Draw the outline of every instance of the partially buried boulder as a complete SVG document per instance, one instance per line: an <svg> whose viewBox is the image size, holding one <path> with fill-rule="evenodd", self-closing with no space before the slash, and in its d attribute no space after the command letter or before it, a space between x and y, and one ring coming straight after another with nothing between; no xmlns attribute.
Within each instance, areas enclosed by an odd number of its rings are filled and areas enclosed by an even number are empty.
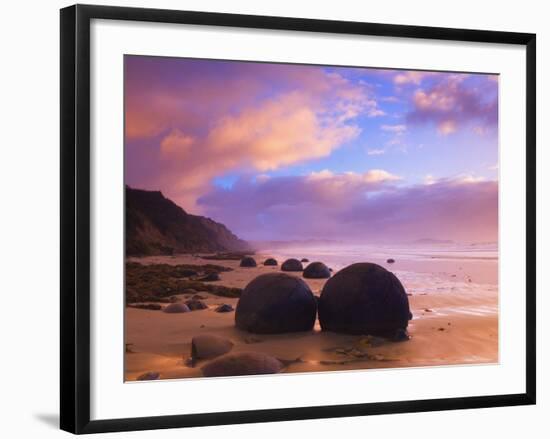
<svg viewBox="0 0 550 439"><path fill-rule="evenodd" d="M379 265L371 263L355 263L341 270L325 283L319 301L319 319L322 330L354 334L377 335L393 338L398 331L401 335L405 331L412 316L410 312L408 298L404 288L399 280L395 275Z"/></svg>
<svg viewBox="0 0 550 439"><path fill-rule="evenodd" d="M256 267L257 265L255 259L249 256L245 256L247 257L242 258L240 262L240 267Z"/></svg>
<svg viewBox="0 0 550 439"><path fill-rule="evenodd" d="M328 278L332 275L328 267L324 263L320 262L311 262L305 269L303 273L303 278L315 278L319 279Z"/></svg>
<svg viewBox="0 0 550 439"><path fill-rule="evenodd" d="M255 333L280 333L312 330L315 321L317 305L315 298L309 287L302 279L283 273L267 273L259 276L252 280L244 289L236 307L235 320L236 326L240 329Z"/></svg>
<svg viewBox="0 0 550 439"><path fill-rule="evenodd" d="M265 260L263 264L265 266L277 266L278 264L277 260L273 258L269 258Z"/></svg>
<svg viewBox="0 0 550 439"><path fill-rule="evenodd" d="M303 267L302 263L298 260L293 258L290 258L283 262L281 266L281 270L283 271L287 271L294 272L303 271Z"/></svg>
<svg viewBox="0 0 550 439"><path fill-rule="evenodd" d="M301 262L305 263L309 262L309 259L307 258L303 258L302 257Z"/></svg>
<svg viewBox="0 0 550 439"><path fill-rule="evenodd" d="M233 376L253 375L262 374L272 374L280 372L284 366L282 362L271 356L261 353L239 353L235 354L228 354L218 358L210 362L201 368L204 377Z"/></svg>
<svg viewBox="0 0 550 439"><path fill-rule="evenodd" d="M232 349L234 344L229 340L219 336L208 334L202 334L204 335L199 335L192 338L191 347L191 357L195 359L209 359L217 357L226 353Z"/></svg>
<svg viewBox="0 0 550 439"><path fill-rule="evenodd" d="M168 313L185 313L190 311L190 309L187 304L183 303L171 303L163 309L163 312Z"/></svg>
<svg viewBox="0 0 550 439"><path fill-rule="evenodd" d="M208 307L203 301L195 299L190 299L185 302L185 305L192 311L198 310L207 309Z"/></svg>

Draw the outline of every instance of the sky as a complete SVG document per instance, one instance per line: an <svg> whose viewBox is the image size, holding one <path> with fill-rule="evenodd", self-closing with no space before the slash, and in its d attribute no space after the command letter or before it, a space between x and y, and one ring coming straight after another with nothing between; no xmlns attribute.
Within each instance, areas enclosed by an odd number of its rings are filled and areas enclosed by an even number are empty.
<svg viewBox="0 0 550 439"><path fill-rule="evenodd" d="M189 213L207 216L224 224L238 236L248 240L291 240L330 239L349 242L404 242L425 238L472 242L497 241L498 229L498 75L209 60L136 56L125 56L125 181L131 187L160 191Z"/></svg>

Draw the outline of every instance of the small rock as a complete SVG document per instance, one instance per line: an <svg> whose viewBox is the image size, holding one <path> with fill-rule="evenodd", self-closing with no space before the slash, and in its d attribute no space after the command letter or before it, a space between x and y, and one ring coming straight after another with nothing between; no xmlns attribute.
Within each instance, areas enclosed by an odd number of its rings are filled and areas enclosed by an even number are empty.
<svg viewBox="0 0 550 439"><path fill-rule="evenodd" d="M277 260L273 258L269 258L265 260L263 264L265 266L277 266L278 264Z"/></svg>
<svg viewBox="0 0 550 439"><path fill-rule="evenodd" d="M171 296L169 299L169 300L171 303L175 303L180 302L181 299L177 296Z"/></svg>
<svg viewBox="0 0 550 439"><path fill-rule="evenodd" d="M185 304L191 311L207 309L208 307L203 301L194 299L190 299L185 302Z"/></svg>
<svg viewBox="0 0 550 439"><path fill-rule="evenodd" d="M391 258L388 258L386 262L390 264L396 263L395 262L395 260Z"/></svg>
<svg viewBox="0 0 550 439"><path fill-rule="evenodd" d="M208 334L204 334L193 337L191 343L191 357L195 359L209 359L217 357L228 352L233 348L234 344L229 340L219 336Z"/></svg>
<svg viewBox="0 0 550 439"><path fill-rule="evenodd" d="M309 262L309 259L305 258L303 258L302 257L301 262L305 263Z"/></svg>
<svg viewBox="0 0 550 439"><path fill-rule="evenodd" d="M155 380L159 379L160 377L160 373L158 372L153 371L149 371L137 377L136 380L140 381Z"/></svg>
<svg viewBox="0 0 550 439"><path fill-rule="evenodd" d="M162 312L169 313L185 313L190 311L190 309L187 304L183 303L172 303L164 308Z"/></svg>
<svg viewBox="0 0 550 439"><path fill-rule="evenodd" d="M215 310L215 312L222 313L235 311L232 305L228 304L220 304Z"/></svg>
<svg viewBox="0 0 550 439"><path fill-rule="evenodd" d="M196 294L191 297L192 300L202 300L207 299L207 297L200 294Z"/></svg>
<svg viewBox="0 0 550 439"><path fill-rule="evenodd" d="M428 308L425 308L424 310L425 312L429 312L430 313L434 311Z"/></svg>
<svg viewBox="0 0 550 439"><path fill-rule="evenodd" d="M215 272L211 272L202 277L196 280L199 280L197 281L208 282L218 281L221 279L219 274Z"/></svg>
<svg viewBox="0 0 550 439"><path fill-rule="evenodd" d="M437 331L445 331L445 328L441 327L437 329L439 330Z"/></svg>
<svg viewBox="0 0 550 439"><path fill-rule="evenodd" d="M237 376L263 374L272 374L280 372L284 366L283 363L276 358L262 353L238 353L236 354L227 354L212 361L201 368L202 372L205 377L229 376Z"/></svg>

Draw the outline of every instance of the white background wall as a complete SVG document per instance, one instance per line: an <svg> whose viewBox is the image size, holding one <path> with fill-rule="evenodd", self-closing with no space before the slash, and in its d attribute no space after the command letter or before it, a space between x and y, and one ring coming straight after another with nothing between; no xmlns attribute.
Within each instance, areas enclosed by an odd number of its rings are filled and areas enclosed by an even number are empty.
<svg viewBox="0 0 550 439"><path fill-rule="evenodd" d="M2 6L1 38L0 97L1 126L0 135L0 405L0 434L5 437L59 437L66 434L57 430L58 410L58 300L59 268L58 257L59 165L58 70L59 60L58 9L71 3L60 1L5 2ZM550 286L548 257L550 209L548 191L550 176L542 172L550 166L550 154L543 147L548 141L549 100L550 56L550 27L544 1L526 0L518 2L467 0L448 2L437 0L393 0L373 2L347 0L327 1L268 0L263 2L251 0L221 0L93 1L89 3L288 16L529 32L537 32L538 80L538 296L539 400L538 406L308 421L117 434L108 437L213 438L220 435L275 438L310 435L319 438L333 438L351 435L360 437L461 438L467 437L540 438L550 435L550 381L548 377L548 345L550 325L543 319L549 301L543 296Z"/></svg>

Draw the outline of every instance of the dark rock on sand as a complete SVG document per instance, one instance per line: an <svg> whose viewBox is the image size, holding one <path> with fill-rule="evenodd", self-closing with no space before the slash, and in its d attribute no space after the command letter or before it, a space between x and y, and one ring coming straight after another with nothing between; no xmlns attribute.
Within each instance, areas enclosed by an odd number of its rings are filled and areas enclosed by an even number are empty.
<svg viewBox="0 0 550 439"><path fill-rule="evenodd" d="M307 266L304 270L303 275L304 278L319 278L317 279L329 278L331 275L329 268L325 264L321 262L313 262Z"/></svg>
<svg viewBox="0 0 550 439"><path fill-rule="evenodd" d="M278 264L277 260L273 258L269 258L265 260L263 264L265 266L277 266Z"/></svg>
<svg viewBox="0 0 550 439"><path fill-rule="evenodd" d="M395 275L379 265L371 263L355 263L341 270L326 282L321 294L319 302L319 320L323 330L353 334L376 335L393 338L397 330L406 330L411 315L407 295L400 281Z"/></svg>
<svg viewBox="0 0 550 439"><path fill-rule="evenodd" d="M204 334L193 337L191 343L191 357L194 359L209 359L217 357L230 351L234 345L230 340L219 336L208 334Z"/></svg>
<svg viewBox="0 0 550 439"><path fill-rule="evenodd" d="M221 279L219 274L215 272L211 272L202 277L196 280L204 282L218 281Z"/></svg>
<svg viewBox="0 0 550 439"><path fill-rule="evenodd" d="M305 263L309 262L309 259L305 258L303 258L302 257L301 262Z"/></svg>
<svg viewBox="0 0 550 439"><path fill-rule="evenodd" d="M242 258L240 262L240 267L256 267L257 265L255 259L249 256L245 256L247 257Z"/></svg>
<svg viewBox="0 0 550 439"><path fill-rule="evenodd" d="M202 372L205 377L229 376L256 375L257 374L272 374L280 372L284 366L282 362L271 356L261 353L239 353L237 354L227 354L210 362L201 368Z"/></svg>
<svg viewBox="0 0 550 439"><path fill-rule="evenodd" d="M160 378L160 374L159 372L151 371L149 372L147 372L141 375L136 378L138 381L155 380Z"/></svg>
<svg viewBox="0 0 550 439"><path fill-rule="evenodd" d="M391 258L388 258L386 262L390 264L396 263L395 262L395 260Z"/></svg>
<svg viewBox="0 0 550 439"><path fill-rule="evenodd" d="M191 311L207 309L208 307L203 301L195 299L190 299L185 302L185 303Z"/></svg>
<svg viewBox="0 0 550 439"><path fill-rule="evenodd" d="M232 305L228 304L220 304L215 310L215 312L223 313L227 312L231 312L235 310L234 309Z"/></svg>
<svg viewBox="0 0 550 439"><path fill-rule="evenodd" d="M200 294L195 294L190 298L193 300L203 300L207 298L207 297Z"/></svg>
<svg viewBox="0 0 550 439"><path fill-rule="evenodd" d="M315 298L309 287L302 279L283 273L267 273L259 276L252 280L245 288L237 304L235 316L236 327L254 333L280 333L312 330L315 321L317 305Z"/></svg>
<svg viewBox="0 0 550 439"><path fill-rule="evenodd" d="M183 303L172 303L164 308L162 312L169 313L185 313L190 311L190 309L187 304Z"/></svg>
<svg viewBox="0 0 550 439"><path fill-rule="evenodd" d="M281 266L281 270L284 271L290 271L294 272L303 271L303 267L302 263L298 260L293 258L290 258L285 261Z"/></svg>

